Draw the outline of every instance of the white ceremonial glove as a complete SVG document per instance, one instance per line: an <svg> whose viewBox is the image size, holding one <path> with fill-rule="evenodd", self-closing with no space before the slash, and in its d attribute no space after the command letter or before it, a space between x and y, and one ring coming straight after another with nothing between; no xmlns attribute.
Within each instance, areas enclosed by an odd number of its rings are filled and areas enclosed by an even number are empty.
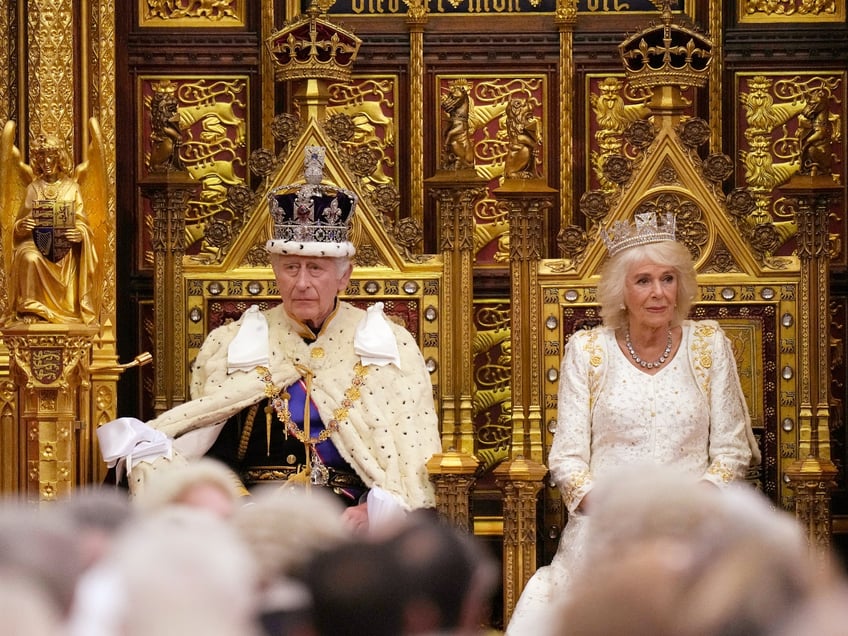
<svg viewBox="0 0 848 636"><path fill-rule="evenodd" d="M122 477L121 471L125 466L127 475L131 472L133 467L142 461L151 463L160 458L171 458L173 440L164 434L138 419L130 417L122 417L102 425L96 429L102 456L109 468L116 467L116 480Z"/></svg>

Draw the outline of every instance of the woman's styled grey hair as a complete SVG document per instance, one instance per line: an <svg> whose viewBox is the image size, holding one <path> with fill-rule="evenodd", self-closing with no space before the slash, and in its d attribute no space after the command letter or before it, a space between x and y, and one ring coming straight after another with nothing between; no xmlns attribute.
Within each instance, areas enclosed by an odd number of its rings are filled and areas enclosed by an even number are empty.
<svg viewBox="0 0 848 636"><path fill-rule="evenodd" d="M597 293L601 307L600 312L604 324L615 329L619 329L627 324L627 309L624 304L625 288L627 272L636 262L648 261L671 268L676 272L678 279L678 287L675 311L671 324L676 325L686 318L698 292L696 274L691 254L683 244L677 241L661 241L622 250L609 259L603 267Z"/></svg>

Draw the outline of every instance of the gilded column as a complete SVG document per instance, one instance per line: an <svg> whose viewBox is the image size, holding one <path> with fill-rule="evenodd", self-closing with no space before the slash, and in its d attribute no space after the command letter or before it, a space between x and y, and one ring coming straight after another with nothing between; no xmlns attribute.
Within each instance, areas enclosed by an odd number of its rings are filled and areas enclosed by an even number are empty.
<svg viewBox="0 0 848 636"><path fill-rule="evenodd" d="M410 217L423 224L424 196L424 168L423 164L424 150L424 133L423 94L424 72L423 31L428 19L428 6L420 0L409 0L406 21L410 33L409 74L409 88L410 156Z"/></svg>
<svg viewBox="0 0 848 636"><path fill-rule="evenodd" d="M153 216L154 290L154 308L156 325L154 382L155 386L154 410L157 415L186 400L185 337L185 294L182 287L183 275L183 258L185 254L185 231L184 211L189 200L200 185L184 171L174 171L148 176L140 183L142 194L150 200Z"/></svg>
<svg viewBox="0 0 848 636"><path fill-rule="evenodd" d="M455 170L440 170L426 182L437 202L437 220L440 231L440 248L443 254L442 323L447 327L440 332L443 353L440 368L442 389L441 422L443 453L435 456L428 462L428 474L435 485L438 510L456 526L470 530L472 525L468 498L479 462L475 455L472 396L473 382L473 339L471 319L473 300L474 203L485 194L485 180L479 177L473 169Z"/></svg>
<svg viewBox="0 0 848 636"><path fill-rule="evenodd" d="M439 333L445 354L442 359L451 362L440 366L443 402L442 406L442 433L443 449L474 454L473 408L472 404L473 376L472 352L473 338L471 319L473 308L474 210L475 202L485 194L485 181L472 169L455 171L439 170L437 175L426 180L430 193L437 201L437 220L440 231L440 248L443 254L444 274L442 306L443 324L450 327Z"/></svg>
<svg viewBox="0 0 848 636"><path fill-rule="evenodd" d="M503 493L503 555L502 559L503 609L504 625L508 624L520 595L536 568L536 554L537 550L536 533L537 528L536 515L536 506L537 496L543 485L543 479L548 470L542 465L520 457L500 464L494 471L496 481Z"/></svg>
<svg viewBox="0 0 848 636"><path fill-rule="evenodd" d="M261 79L262 77L261 88L262 94L261 105L262 136L259 147L270 148L274 146L274 139L271 130L271 124L276 114L275 93L276 85L274 79L274 67L271 57L263 54L260 58ZM269 38L275 29L275 14L273 2L261 2L261 30L263 43Z"/></svg>
<svg viewBox="0 0 848 636"><path fill-rule="evenodd" d="M561 196L563 214L569 215L561 219L561 226L566 227L574 222L570 212L573 208L573 163L571 158L575 156L572 141L574 137L574 101L570 96L577 94L574 83L573 35L577 20L577 0L558 0L555 21L560 33L559 71L559 92L560 98L556 100L559 105L558 121L561 123L558 154L560 158L559 189Z"/></svg>
<svg viewBox="0 0 848 636"><path fill-rule="evenodd" d="M723 0L712 0L709 4L709 30L712 43L712 57L710 61L709 78L708 86L709 90L708 108L710 113L722 113L722 80L724 68L723 63L723 27L724 23L723 16ZM710 116L708 119L710 123L710 149L712 153L722 152L723 127L722 129L722 116Z"/></svg>
<svg viewBox="0 0 848 636"><path fill-rule="evenodd" d="M547 187L541 179L508 179L495 191L498 201L509 210L512 359L512 441L509 459L494 470L495 481L504 493L503 514L504 528L503 565L504 619L507 624L521 592L536 568L536 501L546 473L542 435L542 384L540 374L542 363L539 332L541 303L539 296L538 268L541 255L545 216L551 208L555 191Z"/></svg>
<svg viewBox="0 0 848 636"><path fill-rule="evenodd" d="M0 495L12 495L20 492L25 481L25 470L19 459L19 450L21 446L21 431L18 425L19 417L19 405L17 388L12 375L7 347L4 342L0 354Z"/></svg>
<svg viewBox="0 0 848 636"><path fill-rule="evenodd" d="M101 332L92 344L88 413L81 432L80 447L81 479L86 482L101 483L105 475L106 466L100 459L95 431L97 427L117 417L117 383L123 370L118 361L115 333L116 323L116 256L117 250L115 177L116 173L115 149L116 141L115 46L115 0L100 0L81 4L81 41L85 49L82 68L83 83L87 88L82 104L83 120L93 117L99 121L108 191L103 221L106 244L99 246L103 285L100 314ZM89 140L84 139L84 145L88 146Z"/></svg>
<svg viewBox="0 0 848 636"><path fill-rule="evenodd" d="M495 190L498 200L509 209L512 355L512 424L512 455L541 463L545 460L541 431L541 406L542 394L540 372L542 365L538 330L541 302L539 298L538 271L544 232L544 217L551 208L555 192L538 180L506 179L505 185Z"/></svg>
<svg viewBox="0 0 848 636"><path fill-rule="evenodd" d="M787 197L795 202L797 230L797 251L801 265L799 292L800 321L799 328L800 389L799 412L799 457L784 471L795 494L795 515L807 530L810 547L816 557L825 558L831 546L831 525L830 502L838 471L831 458L830 433L830 331L829 269L830 265L829 221L831 204L841 193L841 186L829 174L809 175L798 174L778 189Z"/></svg>
<svg viewBox="0 0 848 636"><path fill-rule="evenodd" d="M480 462L472 454L449 450L443 453L433 456L427 463L427 469L435 488L438 514L453 526L468 532L473 531L469 499L470 493L475 481L474 475Z"/></svg>
<svg viewBox="0 0 848 636"><path fill-rule="evenodd" d="M18 453L22 451L21 469L26 473L17 490L28 502L37 503L53 501L70 493L77 481L76 450L82 423L79 419L80 403L86 401L88 386L88 363L92 339L97 333L99 327L90 325L25 324L21 322L4 328L3 335L10 352L12 375L17 388L19 439Z"/></svg>

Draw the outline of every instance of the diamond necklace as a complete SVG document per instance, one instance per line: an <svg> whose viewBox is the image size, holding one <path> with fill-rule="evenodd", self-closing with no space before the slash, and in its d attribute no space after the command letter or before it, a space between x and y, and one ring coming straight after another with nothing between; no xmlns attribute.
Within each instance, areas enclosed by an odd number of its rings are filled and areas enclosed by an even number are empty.
<svg viewBox="0 0 848 636"><path fill-rule="evenodd" d="M629 327L625 330L625 345L632 359L640 366L649 369L657 368L662 365L667 359L671 351L673 343L671 328L669 326L667 337L667 343L665 349L656 362L649 362L641 359L641 358L635 351L631 343Z"/></svg>

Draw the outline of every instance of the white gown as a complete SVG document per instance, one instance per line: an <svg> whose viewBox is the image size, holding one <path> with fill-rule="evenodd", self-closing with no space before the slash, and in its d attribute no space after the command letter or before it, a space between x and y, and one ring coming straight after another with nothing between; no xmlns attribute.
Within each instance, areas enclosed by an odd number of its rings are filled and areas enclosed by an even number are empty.
<svg viewBox="0 0 848 636"><path fill-rule="evenodd" d="M595 479L624 465L642 463L672 466L721 486L745 475L753 454L758 457L750 427L750 419L740 386L730 343L714 321L684 322L681 343L676 355L654 376L635 368L616 345L614 330L603 327L574 334L565 348L560 377L557 430L549 457L550 471L562 494L570 516L552 563L534 574L520 597L506 632L508 636L540 636L564 633L555 619L575 571L582 567L588 517L575 510Z"/></svg>

